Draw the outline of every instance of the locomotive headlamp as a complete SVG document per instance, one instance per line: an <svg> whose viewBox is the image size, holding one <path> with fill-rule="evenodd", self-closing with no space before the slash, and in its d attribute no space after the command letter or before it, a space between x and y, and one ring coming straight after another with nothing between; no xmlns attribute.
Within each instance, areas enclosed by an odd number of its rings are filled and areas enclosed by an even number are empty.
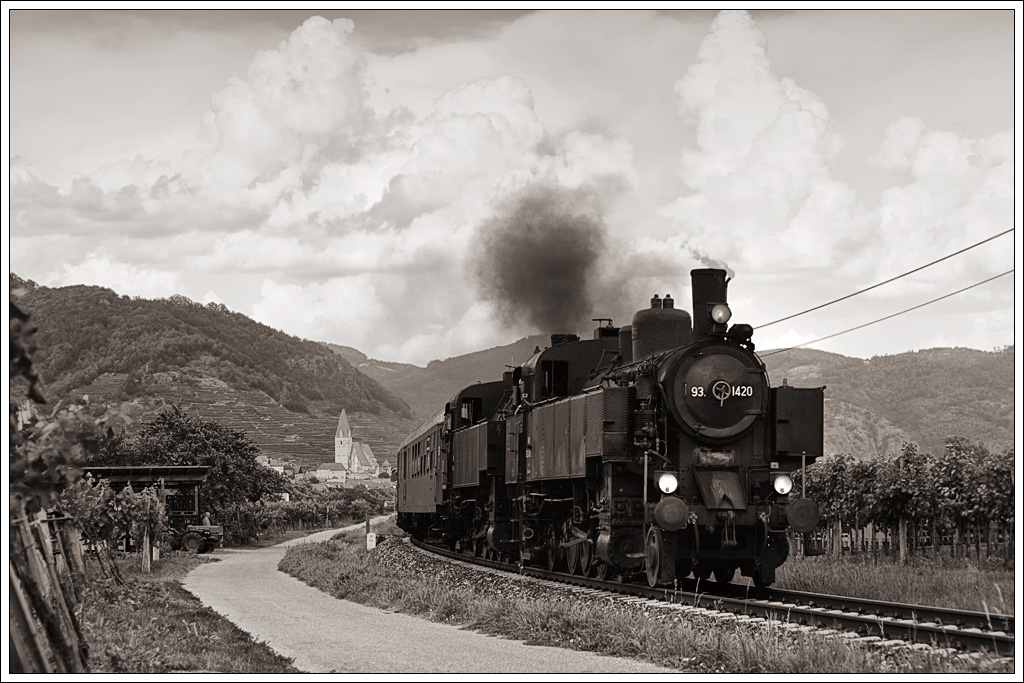
<svg viewBox="0 0 1024 683"><path fill-rule="evenodd" d="M659 489L666 494L670 494L676 491L678 487L678 479L675 474L666 472L661 474L658 480Z"/></svg>
<svg viewBox="0 0 1024 683"><path fill-rule="evenodd" d="M773 483L774 488L777 493L781 495L786 495L792 490L793 486L792 478L787 474L781 474L776 476Z"/></svg>
<svg viewBox="0 0 1024 683"><path fill-rule="evenodd" d="M711 311L711 317L716 324L726 324L731 318L731 311L727 304L720 303L714 305Z"/></svg>

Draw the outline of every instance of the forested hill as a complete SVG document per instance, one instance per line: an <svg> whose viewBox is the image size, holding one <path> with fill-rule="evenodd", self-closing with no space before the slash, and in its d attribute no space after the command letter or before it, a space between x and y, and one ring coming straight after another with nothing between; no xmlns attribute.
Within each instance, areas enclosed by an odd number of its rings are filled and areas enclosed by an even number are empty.
<svg viewBox="0 0 1024 683"><path fill-rule="evenodd" d="M124 399L143 389L150 378L169 371L189 379L213 379L236 389L262 391L291 412L308 413L314 403L328 411L410 414L406 403L354 368L348 361L316 342L302 340L269 327L217 304L202 305L181 296L155 300L125 297L108 289L92 286L44 287L10 274L11 289L26 292L15 300L38 328L35 365L51 402L89 385L104 374L124 375Z"/></svg>
<svg viewBox="0 0 1024 683"><path fill-rule="evenodd" d="M416 365L379 360L370 358L356 348L324 342L325 346L346 360L363 373L386 387L387 383L398 376L407 376L423 369Z"/></svg>
<svg viewBox="0 0 1024 683"><path fill-rule="evenodd" d="M870 452L873 446L880 453L890 452L904 434L916 442L927 452L936 453L942 450L946 436L957 435L996 448L1012 448L1014 441L1014 346L990 352L965 348L939 348L861 359L818 351L801 349L764 356L772 381L777 386L785 376L791 384L803 386L827 385L826 396L835 404L827 409L827 426L836 438L835 450L849 453Z"/></svg>

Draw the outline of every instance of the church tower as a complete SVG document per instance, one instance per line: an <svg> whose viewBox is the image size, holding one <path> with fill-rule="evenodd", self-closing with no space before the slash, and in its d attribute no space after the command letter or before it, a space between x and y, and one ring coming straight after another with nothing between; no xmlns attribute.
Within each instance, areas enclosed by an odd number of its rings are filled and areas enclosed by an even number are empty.
<svg viewBox="0 0 1024 683"><path fill-rule="evenodd" d="M346 469L351 469L352 464L351 461L353 440L352 433L345 410L343 409L340 415L337 430L335 436L335 462L344 465Z"/></svg>

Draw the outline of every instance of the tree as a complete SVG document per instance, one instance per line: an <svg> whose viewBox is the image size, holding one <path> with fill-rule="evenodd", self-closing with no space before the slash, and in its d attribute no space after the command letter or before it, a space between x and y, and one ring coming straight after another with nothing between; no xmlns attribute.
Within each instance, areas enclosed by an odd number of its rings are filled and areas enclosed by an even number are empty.
<svg viewBox="0 0 1024 683"><path fill-rule="evenodd" d="M230 429L214 421L189 416L176 405L163 411L134 437L120 435L108 441L100 455L90 461L94 465L125 466L158 465L175 466L206 466L210 468L208 477L203 485L200 496L200 509L216 513L243 501L257 501L266 495L275 494L285 490L286 480L278 473L257 463L255 458L259 453L258 446L246 437L243 432Z"/></svg>

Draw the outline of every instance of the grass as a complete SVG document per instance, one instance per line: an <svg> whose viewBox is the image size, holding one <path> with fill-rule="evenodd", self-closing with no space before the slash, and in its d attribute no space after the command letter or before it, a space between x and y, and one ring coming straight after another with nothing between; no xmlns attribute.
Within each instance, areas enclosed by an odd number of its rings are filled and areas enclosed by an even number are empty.
<svg viewBox="0 0 1024 683"><path fill-rule="evenodd" d="M777 573L777 580L773 587L867 598L888 601L1013 615L1015 592L1014 572L999 566L943 560L916 560L904 565L888 560L873 561L870 557L847 557L838 563L823 557L790 557Z"/></svg>
<svg viewBox="0 0 1024 683"><path fill-rule="evenodd" d="M297 673L290 660L275 653L265 644L255 642L250 635L205 606L194 596L182 588L180 581L195 566L211 559L182 552L171 552L154 563L152 574L141 574L138 556L127 555L117 563L126 585L119 586L99 577L99 570L91 565L91 581L85 592L82 605L82 628L90 648L89 667L91 672L122 673L226 672Z"/></svg>
<svg viewBox="0 0 1024 683"><path fill-rule="evenodd" d="M279 568L332 595L376 607L422 616L434 621L458 624L481 632L541 644L639 659L691 673L781 673L818 672L859 673L1012 671L1012 664L958 660L932 652L870 649L845 642L791 632L772 624L736 624L698 615L683 615L677 610L633 605L601 598L568 597L565 592L527 585L516 578L474 573L467 578L444 568L422 571L407 549L397 549L391 537L373 553L365 552L361 531L340 535L340 540L298 546L288 550Z"/></svg>

